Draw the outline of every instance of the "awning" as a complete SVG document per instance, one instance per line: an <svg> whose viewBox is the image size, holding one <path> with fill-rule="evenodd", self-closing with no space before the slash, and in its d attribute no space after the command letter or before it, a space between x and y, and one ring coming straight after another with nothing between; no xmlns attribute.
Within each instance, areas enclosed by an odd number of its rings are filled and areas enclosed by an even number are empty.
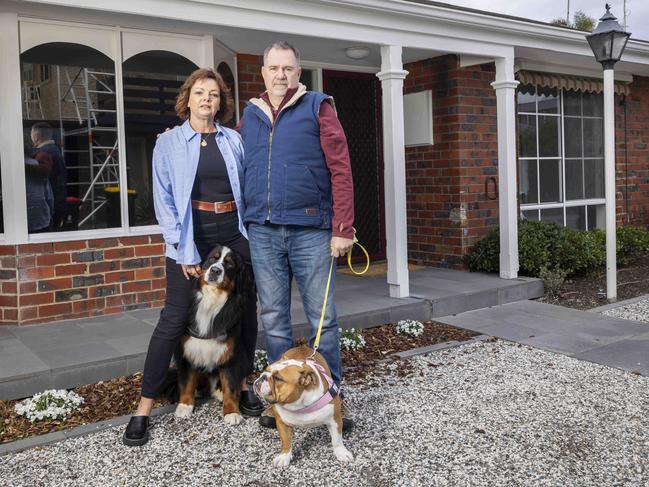
<svg viewBox="0 0 649 487"><path fill-rule="evenodd" d="M603 91L603 81L599 79L579 77L566 75L521 70L515 74L521 84L525 84L576 91L601 93ZM629 84L621 82L615 82L615 93L619 95L623 94L627 96L631 93Z"/></svg>

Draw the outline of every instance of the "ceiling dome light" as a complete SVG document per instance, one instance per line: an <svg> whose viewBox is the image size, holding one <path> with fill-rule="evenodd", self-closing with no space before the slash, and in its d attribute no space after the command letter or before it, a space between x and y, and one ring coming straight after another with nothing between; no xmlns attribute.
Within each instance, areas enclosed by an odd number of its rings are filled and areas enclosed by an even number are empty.
<svg viewBox="0 0 649 487"><path fill-rule="evenodd" d="M345 52L346 56L352 59L356 60L360 60L365 58L369 56L370 52L370 48L365 46L355 46L351 47L346 47Z"/></svg>

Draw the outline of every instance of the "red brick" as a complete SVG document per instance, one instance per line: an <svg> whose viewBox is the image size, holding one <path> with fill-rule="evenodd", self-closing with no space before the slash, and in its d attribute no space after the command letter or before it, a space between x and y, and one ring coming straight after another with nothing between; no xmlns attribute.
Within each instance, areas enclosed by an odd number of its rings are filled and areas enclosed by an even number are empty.
<svg viewBox="0 0 649 487"><path fill-rule="evenodd" d="M81 275L85 273L87 269L87 264L81 263L65 265L60 265L55 268L55 272L57 277L62 276Z"/></svg>
<svg viewBox="0 0 649 487"><path fill-rule="evenodd" d="M19 274L19 279L22 281L44 279L51 278L55 276L55 269L52 267L44 267L42 268L38 268L20 269Z"/></svg>
<svg viewBox="0 0 649 487"><path fill-rule="evenodd" d="M16 254L16 246L14 245L0 245L0 256L15 256Z"/></svg>
<svg viewBox="0 0 649 487"><path fill-rule="evenodd" d="M0 307L17 307L18 305L18 297L15 295L0 295Z"/></svg>
<svg viewBox="0 0 649 487"><path fill-rule="evenodd" d="M143 281L137 282L129 282L123 283L121 288L122 294L137 293L150 290L151 288L151 281Z"/></svg>
<svg viewBox="0 0 649 487"><path fill-rule="evenodd" d="M104 258L107 260L112 260L117 259L134 257L135 253L133 247L121 247L117 248L107 249L104 252Z"/></svg>
<svg viewBox="0 0 649 487"><path fill-rule="evenodd" d="M72 287L72 279L69 277L60 278L48 280L43 280L38 282L38 292L55 291L59 290L68 289Z"/></svg>
<svg viewBox="0 0 649 487"><path fill-rule="evenodd" d="M20 322L24 322L25 320L29 320L34 319L38 317L38 307L22 307L21 305L19 316L20 314Z"/></svg>
<svg viewBox="0 0 649 487"><path fill-rule="evenodd" d="M54 302L54 293L50 292L45 292L41 293L35 294L20 295L19 303L21 307L25 306L29 306L45 304L49 304Z"/></svg>
<svg viewBox="0 0 649 487"><path fill-rule="evenodd" d="M119 238L106 238L104 239L95 239L87 241L87 248L92 249L100 249L112 247L117 247L119 244Z"/></svg>
<svg viewBox="0 0 649 487"><path fill-rule="evenodd" d="M119 271L117 272L109 272L105 274L105 278L104 282L107 284L111 283L120 282L133 281L135 278L135 271Z"/></svg>
<svg viewBox="0 0 649 487"><path fill-rule="evenodd" d="M86 249L86 241L83 240L79 241L55 242L54 245L54 251L57 252L73 251L78 250Z"/></svg>
<svg viewBox="0 0 649 487"><path fill-rule="evenodd" d="M105 309L105 298L97 298L95 299L89 299L81 301L73 302L72 305L73 312L76 313L88 311L99 311Z"/></svg>
<svg viewBox="0 0 649 487"><path fill-rule="evenodd" d="M41 266L47 266L61 264L65 264L70 262L70 253L57 253L55 254L40 255L36 257L36 265Z"/></svg>
<svg viewBox="0 0 649 487"><path fill-rule="evenodd" d="M20 269L25 269L32 268L36 267L36 256L32 255L28 255L30 256L22 256L18 257L17 262L17 268Z"/></svg>
<svg viewBox="0 0 649 487"><path fill-rule="evenodd" d="M18 255L38 254L49 253L53 252L53 243L34 243L32 244L25 244L17 246L17 251Z"/></svg>
<svg viewBox="0 0 649 487"><path fill-rule="evenodd" d="M37 283L35 282L22 282L19 284L20 294L26 294L33 293L37 292Z"/></svg>
<svg viewBox="0 0 649 487"><path fill-rule="evenodd" d="M5 308L3 311L3 320L7 322L17 322L18 320L18 310L14 308Z"/></svg>
<svg viewBox="0 0 649 487"><path fill-rule="evenodd" d="M72 309L71 303L60 303L48 305L41 306L38 308L39 314L39 318L55 316L60 315L65 315L70 313Z"/></svg>
<svg viewBox="0 0 649 487"><path fill-rule="evenodd" d="M135 245L142 245L149 244L149 235L142 235L140 236L121 237L119 240L121 244L126 246Z"/></svg>
<svg viewBox="0 0 649 487"><path fill-rule="evenodd" d="M11 256L13 257L4 257L0 258L0 268L5 269L16 269L16 257Z"/></svg>
<svg viewBox="0 0 649 487"><path fill-rule="evenodd" d="M126 305L135 303L135 294L129 294L127 295L112 296L106 297L106 307L108 308L112 307Z"/></svg>
<svg viewBox="0 0 649 487"><path fill-rule="evenodd" d="M159 279L153 279L151 282L151 288L154 289L165 289L166 285L166 278L163 278Z"/></svg>
<svg viewBox="0 0 649 487"><path fill-rule="evenodd" d="M164 246L161 244L156 244L152 245L141 246L135 247L135 253L136 257L157 256L164 255L165 251L164 250Z"/></svg>
<svg viewBox="0 0 649 487"><path fill-rule="evenodd" d="M105 262L91 263L88 270L90 274L108 272L118 270L120 269L120 261L103 261Z"/></svg>
<svg viewBox="0 0 649 487"><path fill-rule="evenodd" d="M16 294L17 292L17 282L4 281L1 285L1 292L4 294Z"/></svg>

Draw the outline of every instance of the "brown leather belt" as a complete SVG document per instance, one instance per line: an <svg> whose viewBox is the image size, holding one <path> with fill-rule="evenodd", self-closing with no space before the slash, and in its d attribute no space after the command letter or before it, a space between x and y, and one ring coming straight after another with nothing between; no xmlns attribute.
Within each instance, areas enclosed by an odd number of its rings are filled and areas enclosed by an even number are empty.
<svg viewBox="0 0 649 487"><path fill-rule="evenodd" d="M205 202L196 200L192 200L192 208L197 209L202 211L206 211L213 212L218 214L223 213L227 213L231 212L236 211L236 203L234 200L230 201L218 202Z"/></svg>

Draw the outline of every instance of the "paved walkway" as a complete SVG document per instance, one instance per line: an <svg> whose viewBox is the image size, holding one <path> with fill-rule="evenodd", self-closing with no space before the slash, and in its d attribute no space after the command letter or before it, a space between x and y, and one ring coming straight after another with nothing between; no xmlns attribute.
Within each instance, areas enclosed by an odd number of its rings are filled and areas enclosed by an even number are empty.
<svg viewBox="0 0 649 487"><path fill-rule="evenodd" d="M142 370L149 339L159 315L160 309L141 309L116 315L30 326L0 326L0 399L11 399L25 397L49 388L67 388L108 379ZM504 280L492 275L442 269L426 268L410 273L411 297L406 299L389 298L385 276L359 277L338 273L336 288L336 299L340 325L345 328L353 327L362 328L408 319L422 320L514 301L540 297L543 293L543 283L537 279L523 278L512 280ZM292 313L296 337L307 336L309 328L296 291L292 300ZM259 344L263 347L264 335L260 333Z"/></svg>
<svg viewBox="0 0 649 487"><path fill-rule="evenodd" d="M632 321L605 316L591 311L581 311L533 301L522 301L435 319L442 322L553 352L560 353L574 358L634 372L649 376L649 324L642 322Z"/></svg>

